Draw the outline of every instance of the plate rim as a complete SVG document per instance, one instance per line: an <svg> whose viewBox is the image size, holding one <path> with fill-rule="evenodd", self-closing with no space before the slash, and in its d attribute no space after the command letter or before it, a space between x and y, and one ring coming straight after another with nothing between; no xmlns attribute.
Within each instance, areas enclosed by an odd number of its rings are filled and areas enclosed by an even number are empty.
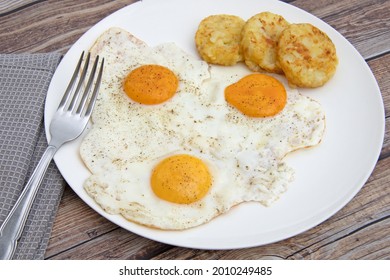
<svg viewBox="0 0 390 280"><path fill-rule="evenodd" d="M385 129L385 117L383 100L380 89L374 75L364 59L352 44L331 26L319 18L299 8L288 3L276 1L267 1L269 2L287 7L286 9L292 9L300 13L304 13L320 22L329 29L333 30L333 35L337 34L347 45L353 49L355 57L364 62L366 68L366 72L370 74L370 81L374 83L375 91L379 93L379 106L383 116L380 133L377 137L377 144L374 152L376 159L375 163L371 165L364 175L360 180L362 182L360 187L355 188L346 194L346 197L338 199L344 202L332 202L338 206L336 207L327 206L333 210L320 213L324 215L311 222L299 227L294 230L290 230L290 234L279 234L280 236L270 240L265 240L265 242L257 242L251 241L242 243L237 242L224 245L219 243L217 246L202 244L188 244L185 242L178 242L172 238L167 240L148 235L142 230L143 226L136 225L130 229L124 226L114 217L106 213L90 199L80 194L80 190L71 185L68 180L61 170L62 163L60 158L55 155L54 160L59 170L69 185L81 199L95 211L117 225L131 232L149 239L171 245L190 248L201 249L235 249L251 247L273 243L295 236L312 228L322 223L339 211L354 198L364 185L374 170L383 145ZM158 3L158 0L145 0L133 3L118 10L99 21L86 32L76 41L65 55L59 65L53 77L58 74L57 70L68 66L69 62L67 58L78 49L87 36L92 37L98 33L99 28L112 20L116 16L122 13L133 12L148 6ZM45 104L45 128L47 140L51 138L48 130L50 117L52 114L47 106L51 103L47 101L50 98L49 93L54 91L54 78L50 84L49 89ZM179 2L181 0L168 0L163 4ZM186 2L192 2L198 0L190 0ZM223 0L227 2L232 0ZM246 0L248 3L252 0Z"/></svg>

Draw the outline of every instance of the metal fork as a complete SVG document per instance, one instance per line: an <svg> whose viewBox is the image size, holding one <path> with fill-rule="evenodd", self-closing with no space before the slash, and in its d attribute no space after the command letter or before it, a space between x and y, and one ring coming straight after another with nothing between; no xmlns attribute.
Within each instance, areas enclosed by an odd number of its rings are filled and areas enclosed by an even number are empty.
<svg viewBox="0 0 390 280"><path fill-rule="evenodd" d="M86 57L83 68L79 76L81 66L84 59L84 51L79 60L70 82L58 107L50 124L50 130L51 138L47 148L17 201L0 228L0 259L11 259L15 251L17 244L22 232L33 202L39 187L50 162L57 151L63 144L79 137L84 130L90 118L96 99L102 77L104 59L101 60L99 70L95 79L99 61L99 57L97 56L91 70L88 79L87 72L89 67L90 57L90 52ZM88 80L86 86L84 87L86 79Z"/></svg>

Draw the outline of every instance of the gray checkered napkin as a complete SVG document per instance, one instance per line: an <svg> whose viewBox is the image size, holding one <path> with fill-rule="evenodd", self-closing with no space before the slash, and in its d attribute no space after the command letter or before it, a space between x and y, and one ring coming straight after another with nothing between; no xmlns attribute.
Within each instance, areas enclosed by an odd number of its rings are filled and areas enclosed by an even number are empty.
<svg viewBox="0 0 390 280"><path fill-rule="evenodd" d="M40 158L47 145L43 124L44 103L50 81L55 70L61 58L59 53L47 53L45 54L0 54L0 189L0 224L2 223L19 196L30 175ZM49 167L33 205L25 228L13 259L43 259L50 235L54 219L65 183L53 162Z"/></svg>

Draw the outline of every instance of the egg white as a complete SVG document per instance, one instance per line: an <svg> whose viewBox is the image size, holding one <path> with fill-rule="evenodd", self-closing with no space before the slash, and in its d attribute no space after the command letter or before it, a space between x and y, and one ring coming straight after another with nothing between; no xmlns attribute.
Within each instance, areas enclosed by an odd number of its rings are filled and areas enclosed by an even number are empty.
<svg viewBox="0 0 390 280"><path fill-rule="evenodd" d="M91 51L104 57L106 66L99 96L93 115L93 126L80 147L81 157L92 174L85 183L85 190L106 212L123 215L128 220L152 227L174 230L189 228L203 224L239 203L247 201L256 201L269 206L285 191L295 172L282 161L286 154L297 149L318 144L321 140L325 126L325 115L319 103L287 87L288 101L283 111L271 118L248 118L227 103L224 98L224 88L250 72L242 67L211 67L204 62L190 56L172 43L163 44L152 48L125 31L117 28L111 28L98 39ZM157 197L150 188L150 177L153 167L168 155L188 153L203 160L211 171L213 183L209 193L202 199L189 205L167 202ZM136 103L127 97L122 88L123 78L135 67L151 63L166 66L179 77L179 89L175 96L163 104L149 106Z"/></svg>

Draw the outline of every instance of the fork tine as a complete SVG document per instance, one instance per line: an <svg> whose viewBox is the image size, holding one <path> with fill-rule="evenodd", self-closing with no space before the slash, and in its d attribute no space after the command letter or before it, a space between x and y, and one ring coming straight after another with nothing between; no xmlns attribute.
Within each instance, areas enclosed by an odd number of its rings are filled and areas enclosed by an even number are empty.
<svg viewBox="0 0 390 280"><path fill-rule="evenodd" d="M79 97L79 93L82 86L84 82L87 72L89 64L90 58L90 53L88 53L87 57L86 57L82 72L77 85L76 90L75 90L71 101L67 109L65 110L69 111L72 111L76 105Z"/></svg>
<svg viewBox="0 0 390 280"><path fill-rule="evenodd" d="M104 65L104 58L102 58L102 59L96 82L93 91L91 98L85 113L85 116L88 117L91 115L95 102L96 102L97 96L101 82Z"/></svg>
<svg viewBox="0 0 390 280"><path fill-rule="evenodd" d="M85 106L87 99L88 96L95 76L96 70L99 61L99 57L98 55L95 59L95 60L94 64L90 73L90 77L89 77L87 85L84 90L84 92L81 99L78 107L76 111L76 114L81 114Z"/></svg>
<svg viewBox="0 0 390 280"><path fill-rule="evenodd" d="M76 82L77 77L80 69L81 64L83 60L84 54L84 50L81 55L77 65L75 69L71 79L66 89L65 93L62 98L58 108L60 108L64 107L68 100L70 96L70 94Z"/></svg>

